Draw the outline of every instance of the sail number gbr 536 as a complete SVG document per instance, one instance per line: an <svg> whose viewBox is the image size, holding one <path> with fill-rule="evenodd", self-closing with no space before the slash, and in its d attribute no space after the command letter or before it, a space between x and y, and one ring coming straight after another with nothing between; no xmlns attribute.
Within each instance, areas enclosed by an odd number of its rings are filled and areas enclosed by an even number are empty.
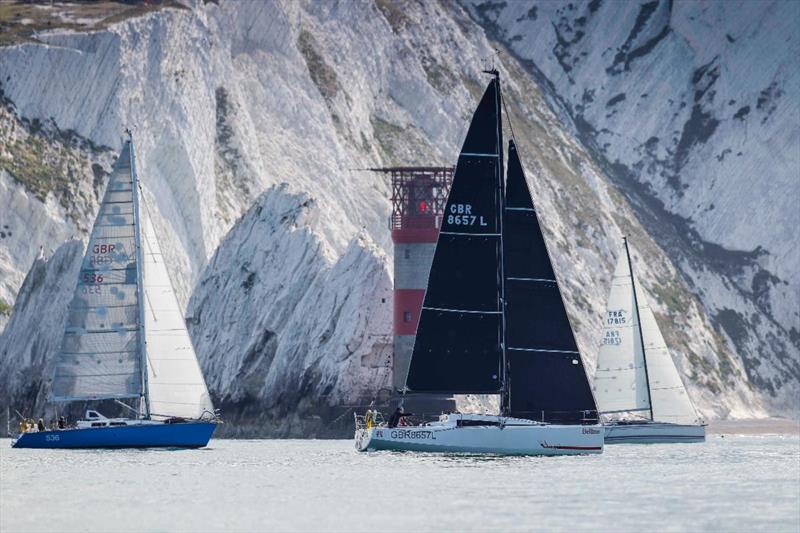
<svg viewBox="0 0 800 533"><path fill-rule="evenodd" d="M446 219L448 224L453 225L472 226L476 225L481 226L488 226L483 216L472 214L472 204L454 204L456 203L450 205L449 212Z"/></svg>

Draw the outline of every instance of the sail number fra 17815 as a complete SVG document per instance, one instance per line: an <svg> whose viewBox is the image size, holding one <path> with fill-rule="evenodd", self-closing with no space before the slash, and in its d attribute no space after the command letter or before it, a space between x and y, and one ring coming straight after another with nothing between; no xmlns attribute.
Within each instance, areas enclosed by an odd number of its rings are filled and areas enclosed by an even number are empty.
<svg viewBox="0 0 800 533"><path fill-rule="evenodd" d="M472 215L472 204L450 204L449 211L447 218L447 223L453 225L458 225L471 226L477 224L480 226L485 226L489 225L485 221L483 215Z"/></svg>

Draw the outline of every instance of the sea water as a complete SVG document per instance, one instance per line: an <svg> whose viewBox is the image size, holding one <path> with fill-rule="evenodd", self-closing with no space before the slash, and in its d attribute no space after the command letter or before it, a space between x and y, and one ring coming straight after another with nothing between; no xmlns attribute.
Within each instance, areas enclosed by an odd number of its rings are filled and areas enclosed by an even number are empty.
<svg viewBox="0 0 800 533"><path fill-rule="evenodd" d="M408 531L639 530L662 531L800 531L800 438L795 435L771 436L710 436L705 444L635 445L607 446L603 455L572 457L508 457L356 452L351 441L279 440L212 440L208 448L199 450L18 450L9 448L10 440L0 440L0 531L15 531Z"/></svg>

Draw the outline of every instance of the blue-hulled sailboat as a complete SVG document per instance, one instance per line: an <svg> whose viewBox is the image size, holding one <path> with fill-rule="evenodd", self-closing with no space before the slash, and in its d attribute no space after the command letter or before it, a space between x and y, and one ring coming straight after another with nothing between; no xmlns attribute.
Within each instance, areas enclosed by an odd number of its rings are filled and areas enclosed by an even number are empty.
<svg viewBox="0 0 800 533"><path fill-rule="evenodd" d="M129 132L122 151L116 162L95 221L76 285L52 379L49 400L56 403L114 401L136 415L129 418L107 418L96 409L87 410L84 418L71 427L62 422L57 429L45 429L42 424L23 424L24 431L11 443L14 448L79 448L204 447L212 436L218 421L161 253L147 209L142 208L132 137Z"/></svg>

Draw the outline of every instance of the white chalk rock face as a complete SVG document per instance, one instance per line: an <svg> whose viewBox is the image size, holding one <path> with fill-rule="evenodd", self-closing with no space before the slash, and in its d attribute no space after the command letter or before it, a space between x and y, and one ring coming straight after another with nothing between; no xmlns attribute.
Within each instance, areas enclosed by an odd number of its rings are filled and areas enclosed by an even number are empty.
<svg viewBox="0 0 800 533"><path fill-rule="evenodd" d="M220 406L235 417L240 405L259 405L259 418L271 434L302 434L310 428L291 418L295 411L307 416L320 407L346 405L367 401L378 389L390 386L391 338L385 334L385 326L391 319L391 280L386 256L363 231L355 235L342 254L336 254L315 228L319 214L317 202L306 194L291 194L285 184L267 190L222 241L196 287L188 308L188 323L211 390L217 392Z"/></svg>
<svg viewBox="0 0 800 533"><path fill-rule="evenodd" d="M80 240L70 240L58 248L52 256L36 259L24 280L18 294L15 309L0 340L0 397L0 401L23 412L28 416L42 416L34 410L43 408L52 375L55 356L59 349L66 320L66 309L71 300L83 256L84 247Z"/></svg>
<svg viewBox="0 0 800 533"><path fill-rule="evenodd" d="M480 72L495 45L465 9L456 4L285 2L196 3L191 10L164 10L89 33L54 30L36 37L45 44L22 44L0 48L0 75L6 113L0 120L49 147L58 144L31 126L35 118L92 146L119 149L123 127L133 127L144 200L152 218L213 399L228 415L231 433L287 435L336 434L350 423L347 408L387 393L391 363L391 293L390 186L380 175L354 170L377 166L454 164L471 115L487 80ZM660 232L609 168L578 141L568 114L553 104L551 89L523 58L502 53L496 58L515 134L582 353L592 369L599 344L603 308L622 234L631 235L640 277L688 390L705 416L764 416L770 391L745 371L746 353L721 335L705 293L725 283L714 271L685 266L684 254L671 261L670 235ZM86 236L106 176L76 175L73 180L91 194L82 204L80 224L69 222L75 196L56 189L43 201L34 194L36 181L22 178L18 169L0 176L0 195L27 195L28 200L6 202L17 219L55 202L65 211L47 210L51 223L28 228L28 242ZM64 321L60 306L26 298L20 284L36 252L22 245L22 255L0 240L0 267L17 276L4 284L8 301L17 303L0 343L38 336L37 314ZM30 356L7 349L3 360L12 398L31 402L44 396L21 394L20 374L38 374L46 364L32 364ZM86 148L83 168L108 167L108 152ZM727 304L736 313L748 308L744 296ZM76 280L63 270L63 290L70 293ZM49 344L39 349L45 362L56 350Z"/></svg>

